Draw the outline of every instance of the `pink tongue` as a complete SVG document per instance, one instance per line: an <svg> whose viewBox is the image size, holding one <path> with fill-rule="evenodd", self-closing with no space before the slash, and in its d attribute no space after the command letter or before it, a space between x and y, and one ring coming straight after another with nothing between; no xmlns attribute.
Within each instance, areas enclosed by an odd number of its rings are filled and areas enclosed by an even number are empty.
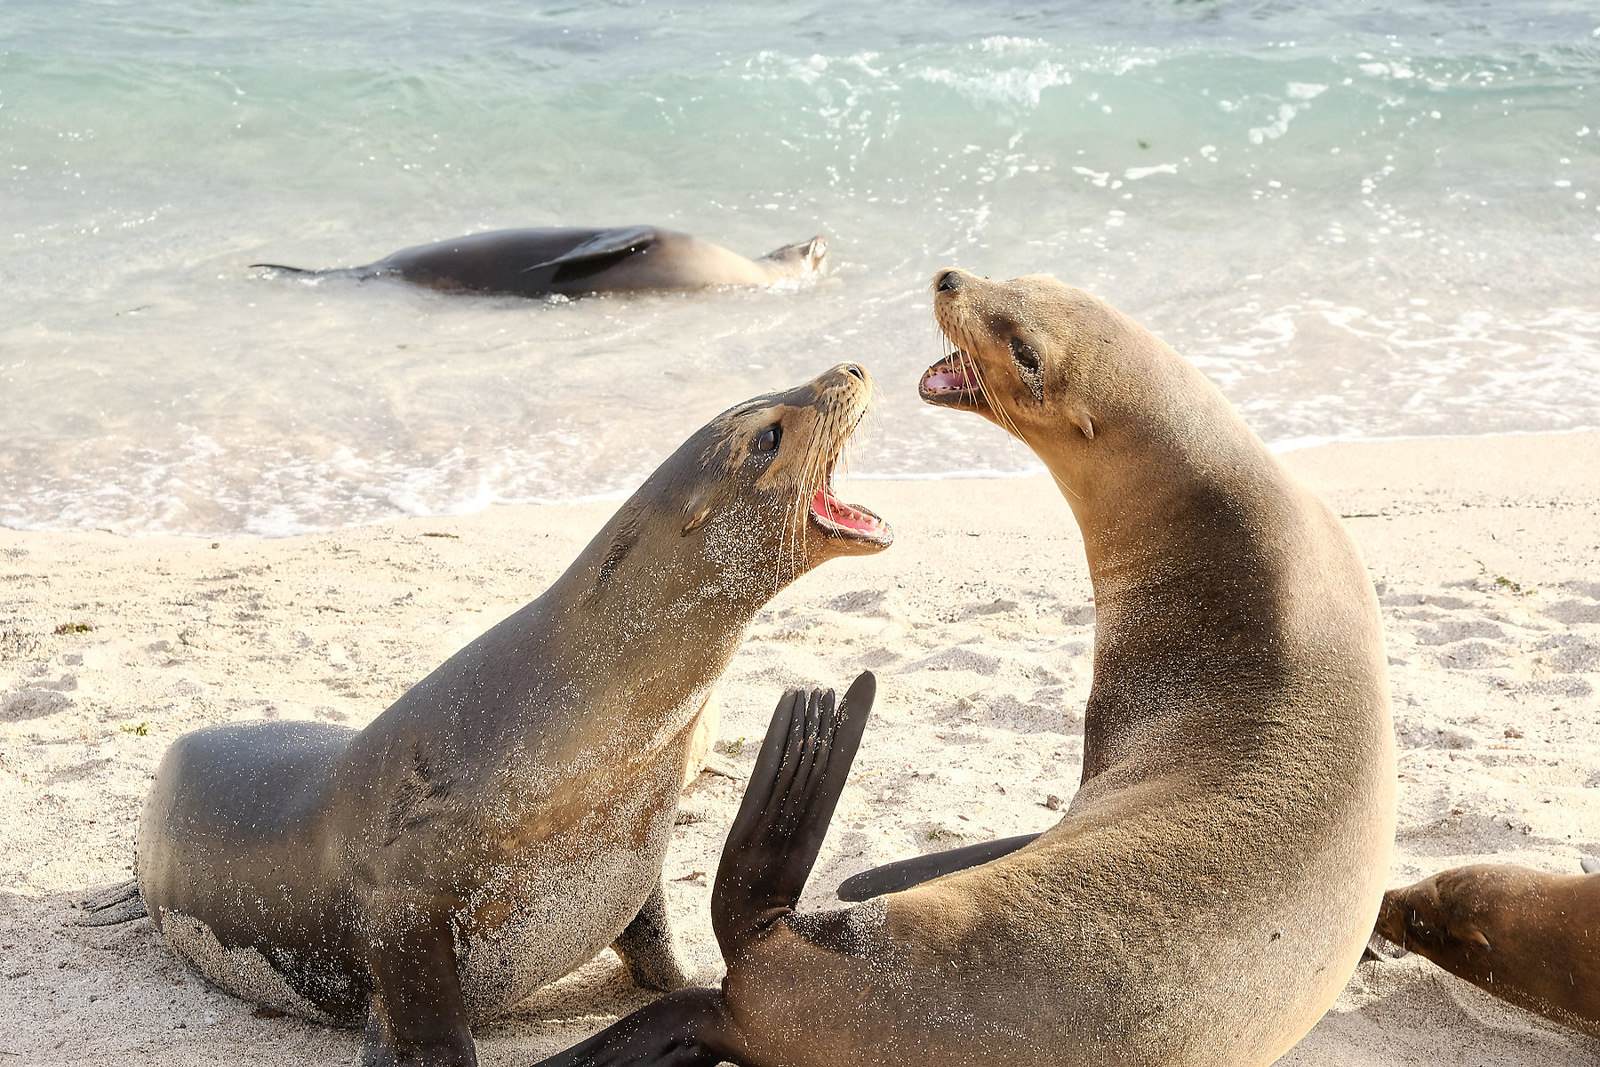
<svg viewBox="0 0 1600 1067"><path fill-rule="evenodd" d="M811 503L812 509L819 516L836 525L864 533L872 533L876 528L871 520L833 498L825 489L818 489L814 495Z"/></svg>
<svg viewBox="0 0 1600 1067"><path fill-rule="evenodd" d="M953 370L944 370L928 374L924 380L924 386L928 391L957 390L965 389L969 387L968 379L964 369L958 368Z"/></svg>

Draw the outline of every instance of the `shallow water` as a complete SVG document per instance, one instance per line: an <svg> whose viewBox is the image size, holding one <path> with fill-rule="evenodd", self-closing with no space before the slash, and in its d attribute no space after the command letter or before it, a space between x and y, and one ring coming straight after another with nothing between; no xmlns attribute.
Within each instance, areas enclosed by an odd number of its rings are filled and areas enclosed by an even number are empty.
<svg viewBox="0 0 1600 1067"><path fill-rule="evenodd" d="M981 2L946 11L908 3L486 5L442 12L411 0L375 5L10 0L0 11L0 160L5 206L0 259L0 521L10 526L275 535L392 517L625 492L717 410L851 358L875 374L881 400L853 459L858 475L930 476L1032 469L1032 456L981 420L919 405L916 378L940 353L926 286L935 269L954 264L997 277L1044 270L1113 300L1206 369L1268 441L1554 430L1600 425L1600 16L1576 3L1082 3L1037 13ZM441 295L393 284L266 277L247 264L351 265L429 240L500 226L632 224L682 228L752 256L819 232L830 237L832 272L817 284L779 289L551 302Z"/></svg>

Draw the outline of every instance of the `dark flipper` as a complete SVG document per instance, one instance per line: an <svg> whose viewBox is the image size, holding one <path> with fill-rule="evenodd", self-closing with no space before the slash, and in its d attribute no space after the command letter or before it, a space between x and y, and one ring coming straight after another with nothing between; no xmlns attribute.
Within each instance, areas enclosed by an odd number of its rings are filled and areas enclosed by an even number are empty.
<svg viewBox="0 0 1600 1067"><path fill-rule="evenodd" d="M367 956L375 986L360 1059L361 1067L476 1067L476 1050L467 1019L467 1006L462 992L452 930L446 917L424 928L377 931Z"/></svg>
<svg viewBox="0 0 1600 1067"><path fill-rule="evenodd" d="M657 239L656 229L647 225L606 229L558 256L522 269L524 273L545 268L557 268L553 281L564 282L588 276L609 268L624 258L647 250Z"/></svg>
<svg viewBox="0 0 1600 1067"><path fill-rule="evenodd" d="M398 275L398 271L384 265L384 260L379 262L359 267L328 268L324 269L303 268L271 263L257 263L248 265L254 269L261 269L315 279L341 277L353 279L357 281L366 281L374 278Z"/></svg>
<svg viewBox="0 0 1600 1067"><path fill-rule="evenodd" d="M1582 858L1580 861L1580 866L1585 873L1600 873L1600 859L1590 858Z"/></svg>
<svg viewBox="0 0 1600 1067"><path fill-rule="evenodd" d="M836 710L834 692L790 690L778 704L737 815L727 837L712 896L712 926L725 959L732 960L774 922L793 911L817 857L861 739L875 693L875 677L864 671L855 681Z"/></svg>
<svg viewBox="0 0 1600 1067"><path fill-rule="evenodd" d="M725 958L731 958L795 906L817 856L858 747L875 692L875 678L863 672L836 708L833 692L790 690L779 702L726 844L713 893L713 926ZM708 1067L724 1061L748 1065L742 1038L730 1020L720 991L701 988L675 992L633 1013L588 1040L541 1062L537 1067Z"/></svg>
<svg viewBox="0 0 1600 1067"><path fill-rule="evenodd" d="M109 926L147 916L147 910L140 896L136 879L110 887L86 899L82 903L85 914L76 920L75 925L87 927Z"/></svg>
<svg viewBox="0 0 1600 1067"><path fill-rule="evenodd" d="M542 1061L534 1067L699 1067L710 1067L725 1060L744 1064L738 1053L742 1043L728 1019L721 992L706 987L675 992L631 1014L583 1042Z"/></svg>
<svg viewBox="0 0 1600 1067"><path fill-rule="evenodd" d="M253 263L248 266L252 269L263 269L294 274L319 274L323 272L316 269L301 268L285 265L269 263Z"/></svg>
<svg viewBox="0 0 1600 1067"><path fill-rule="evenodd" d="M886 893L900 891L955 871L964 870L1010 854L1035 840L1040 834L1028 834L969 845L886 864L854 875L842 882L837 891L839 899L850 902L863 901Z"/></svg>
<svg viewBox="0 0 1600 1067"><path fill-rule="evenodd" d="M681 989L688 985L688 979L678 960L667 916L664 887L658 875L657 884L638 913L612 946L627 967L636 984L644 988L661 991L671 991Z"/></svg>

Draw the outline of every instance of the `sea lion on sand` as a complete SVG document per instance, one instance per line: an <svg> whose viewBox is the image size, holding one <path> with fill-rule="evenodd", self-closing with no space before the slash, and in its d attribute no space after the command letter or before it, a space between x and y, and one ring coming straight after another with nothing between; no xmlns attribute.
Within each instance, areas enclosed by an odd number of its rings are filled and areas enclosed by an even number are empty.
<svg viewBox="0 0 1600 1067"><path fill-rule="evenodd" d="M360 731L310 722L266 722L213 726L181 737L166 754L143 812L138 839L137 894L175 951L214 983L244 998L327 1022L366 1026L364 1064L471 1064L477 1059L469 1025L502 1012L614 943L642 985L682 986L666 926L660 875L695 719L757 610L795 578L831 557L880 551L893 540L889 528L868 510L840 503L829 486L836 458L866 410L870 388L861 367L843 363L803 385L736 405L689 438L637 491L547 592L462 649ZM113 919L130 917L128 892L100 903Z"/></svg>
<svg viewBox="0 0 1600 1067"><path fill-rule="evenodd" d="M1506 864L1478 864L1451 869L1385 893L1375 928L1378 934L1406 950L1414 951L1446 970L1511 1003L1600 1038L1600 873L1561 875Z"/></svg>
<svg viewBox="0 0 1600 1067"><path fill-rule="evenodd" d="M828 243L821 237L781 247L755 261L689 234L647 226L613 228L540 228L491 231L404 249L366 266L315 270L261 263L250 266L302 274L349 277L361 280L390 276L433 289L540 297L553 294L575 297L600 293L696 289L720 286L762 286L785 280L806 278L822 271Z"/></svg>
<svg viewBox="0 0 1600 1067"><path fill-rule="evenodd" d="M1104 303L1043 276L996 283L948 270L936 281L935 318L957 350L925 373L920 392L930 403L981 413L1023 440L1047 465L1068 499L1083 534L1098 611L1094 679L1085 714L1083 781L1059 824L1013 852L847 909L799 914L792 907L811 860L784 860L776 828L753 842L729 834L734 866L720 873L711 918L729 969L721 990L676 991L546 1064L712 1064L723 1058L749 1067L926 1064L1025 1067L1254 1067L1276 1061L1333 1003L1361 955L1383 892L1395 821L1395 757L1378 602L1359 555L1334 514L1290 476L1200 373L1152 335Z"/></svg>

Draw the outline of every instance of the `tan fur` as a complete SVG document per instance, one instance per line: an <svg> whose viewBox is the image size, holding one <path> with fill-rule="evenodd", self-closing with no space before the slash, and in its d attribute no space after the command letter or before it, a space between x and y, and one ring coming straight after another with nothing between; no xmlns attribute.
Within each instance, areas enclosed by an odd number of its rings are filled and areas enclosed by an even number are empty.
<svg viewBox="0 0 1600 1067"><path fill-rule="evenodd" d="M1380 935L1502 999L1600 1038L1600 874L1558 875L1512 865L1480 864L1451 869L1385 894L1376 929Z"/></svg>
<svg viewBox="0 0 1600 1067"><path fill-rule="evenodd" d="M368 1025L363 1062L437 1065L475 1062L470 1024L499 1014L614 943L638 981L665 989L684 984L666 929L660 870L696 734L715 730L713 689L755 613L788 582L832 557L882 550L892 539L886 526L850 537L814 518L809 504L869 403L865 371L843 363L805 384L732 408L696 433L658 468L545 593L463 648L359 731L303 721L227 724L187 734L170 747L145 806L139 833L138 894L176 952L229 992L326 1020ZM782 428L781 448L761 448L762 434Z"/></svg>
<svg viewBox="0 0 1600 1067"><path fill-rule="evenodd" d="M725 990L728 1015L745 1048L740 1063L829 1067L842 1063L1080 1067L1268 1065L1298 1041L1332 1003L1359 959L1382 893L1394 830L1394 748L1378 605L1361 560L1334 514L1294 481L1201 374L1149 333L1099 300L1040 275L998 283L953 271L954 284L936 294L935 317L983 385L983 394L941 402L981 413L1029 445L1049 467L1082 528L1097 606L1095 677L1085 714L1084 780L1061 823L1019 852L844 911L790 916L730 964ZM1037 351L1041 375L1030 384L1012 357L1016 338Z"/></svg>

